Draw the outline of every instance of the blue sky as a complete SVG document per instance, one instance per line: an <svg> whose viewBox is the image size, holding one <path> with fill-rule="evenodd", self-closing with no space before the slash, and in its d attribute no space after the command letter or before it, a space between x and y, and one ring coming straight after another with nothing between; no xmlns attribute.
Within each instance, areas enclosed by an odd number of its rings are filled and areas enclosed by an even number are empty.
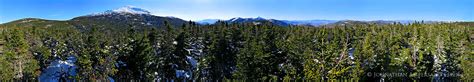
<svg viewBox="0 0 474 82"><path fill-rule="evenodd" d="M235 17L259 17L290 20L306 20L317 19L340 20L421 20L462 21L474 21L474 0L0 0L0 23L2 23L23 18L38 18L60 20L67 20L79 16L106 11L129 5L149 10L152 14L160 16L173 16L188 20L217 19L229 19Z"/></svg>

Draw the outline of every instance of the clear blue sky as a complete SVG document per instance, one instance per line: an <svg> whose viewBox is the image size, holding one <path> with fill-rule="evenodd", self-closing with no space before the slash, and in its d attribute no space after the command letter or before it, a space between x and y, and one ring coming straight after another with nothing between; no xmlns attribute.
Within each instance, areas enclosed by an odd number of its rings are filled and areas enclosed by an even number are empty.
<svg viewBox="0 0 474 82"><path fill-rule="evenodd" d="M343 20L347 19L352 20L445 20L474 21L474 0L0 0L0 23L2 23L23 18L38 18L60 20L67 20L79 16L110 10L129 5L145 9L151 11L153 15L166 16L173 16L188 20L217 19L229 19L235 17L259 17L290 20L330 19L328 20Z"/></svg>

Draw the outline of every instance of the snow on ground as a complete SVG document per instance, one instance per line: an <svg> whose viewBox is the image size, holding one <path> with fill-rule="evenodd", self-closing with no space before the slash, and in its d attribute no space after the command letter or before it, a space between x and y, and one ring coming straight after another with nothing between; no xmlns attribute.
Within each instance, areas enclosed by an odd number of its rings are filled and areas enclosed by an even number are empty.
<svg viewBox="0 0 474 82"><path fill-rule="evenodd" d="M181 78L192 78L192 72L193 74L192 70L180 70L176 70L176 77ZM187 61L192 67L192 69L196 68L197 66L197 60L196 60L191 56L187 56Z"/></svg>
<svg viewBox="0 0 474 82"><path fill-rule="evenodd" d="M354 58L353 54L355 49L353 48L349 48L349 58L352 60L354 60Z"/></svg>
<svg viewBox="0 0 474 82"><path fill-rule="evenodd" d="M196 60L192 57L191 56L187 56L187 61L191 64L193 68L196 68L197 66L197 60Z"/></svg>
<svg viewBox="0 0 474 82"><path fill-rule="evenodd" d="M56 59L55 61L51 62L50 66L47 67L42 73L39 78L39 81L42 82L60 82L60 79L66 77L66 78L70 76L72 77L76 76L77 73L76 72L77 66L74 64L77 60L78 59L74 56L70 56L65 60ZM114 82L114 79L110 77L108 78L110 82ZM73 79L66 79L69 81L73 81Z"/></svg>
<svg viewBox="0 0 474 82"><path fill-rule="evenodd" d="M74 76L76 75L76 71L77 67L74 63L77 61L76 57L72 56L68 56L66 60L62 60L58 59L52 62L51 62L50 66L47 67L42 73L39 78L39 81L42 82L59 82L59 80L61 77Z"/></svg>

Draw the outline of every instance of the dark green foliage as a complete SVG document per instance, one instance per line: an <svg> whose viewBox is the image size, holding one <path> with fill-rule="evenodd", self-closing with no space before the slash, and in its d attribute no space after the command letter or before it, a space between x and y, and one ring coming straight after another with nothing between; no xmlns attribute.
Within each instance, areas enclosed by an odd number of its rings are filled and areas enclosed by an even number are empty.
<svg viewBox="0 0 474 82"><path fill-rule="evenodd" d="M198 67L202 70L200 78L202 78L217 79L217 80L225 78L232 78L232 75L233 71L236 67L236 59L235 59L238 52L238 50L236 50L242 46L237 42L241 42L238 33L233 34L232 35L230 30L224 30L220 31L216 31L220 33L213 34L209 33L208 34L208 39L213 39L206 44L208 45L204 50L204 51L206 55L201 59L204 59L199 62L204 65Z"/></svg>
<svg viewBox="0 0 474 82"><path fill-rule="evenodd" d="M3 52L0 56L1 64L3 65L0 65L2 72L0 79L4 79L8 80L15 79L35 79L35 77L38 77L40 73L39 68L38 62L34 57L32 53L28 51L29 45L27 40L26 40L24 31L20 29L10 29L8 30L4 30L2 33L2 43L1 48L2 46L2 52Z"/></svg>
<svg viewBox="0 0 474 82"><path fill-rule="evenodd" d="M109 76L114 74L116 70L115 65L116 60L116 56L112 54L111 49L110 43L108 40L100 39L101 38L105 38L105 36L100 34L97 28L93 28L91 32L88 34L92 34L85 38L85 44L78 58L78 63L80 76L78 76L79 78L90 79L105 79Z"/></svg>
<svg viewBox="0 0 474 82"><path fill-rule="evenodd" d="M311 80L342 80L365 81L381 80L390 81L435 81L439 80L452 81L473 79L474 56L474 34L472 24L468 23L442 23L428 24L416 23L404 25L399 23L389 24L376 24L356 23L342 26L336 25L316 27L294 26L277 26L268 22L257 24L250 23L234 24L228 24L222 21L212 25L197 25L192 22L181 22L166 21L155 22L162 27L149 27L133 23L119 24L88 21L79 18L74 21L52 21L37 19L26 19L22 20L33 20L29 23L13 22L1 25L0 52L0 79L28 79L36 77L43 71L55 60L64 60L68 57L77 57L77 75L62 76L61 78L91 80L105 80L110 77L115 79L164 80L178 79L183 80L222 80L231 79L254 80L296 80L300 79Z"/></svg>

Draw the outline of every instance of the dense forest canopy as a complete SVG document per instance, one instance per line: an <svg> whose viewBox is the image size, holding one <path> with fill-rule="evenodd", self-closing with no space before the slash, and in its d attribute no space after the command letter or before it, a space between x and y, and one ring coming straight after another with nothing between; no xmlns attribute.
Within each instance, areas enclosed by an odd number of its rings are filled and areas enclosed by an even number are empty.
<svg viewBox="0 0 474 82"><path fill-rule="evenodd" d="M69 64L74 65L73 74L63 71L57 77L63 80L79 79L84 80L105 80L109 79L166 80L174 79L189 80L221 80L228 79L253 80L257 79L266 80L357 80L361 81L372 80L412 81L417 80L427 81L444 80L448 81L469 80L474 80L474 23L435 23L429 24L417 22L410 24L393 23L389 24L360 24L312 27L308 26L285 26L273 25L270 21L259 24L251 23L241 23L237 24L222 22L210 25L199 25L193 22L176 25L172 22L164 21L160 27L153 27L139 26L134 23L126 24L113 24L90 21L56 21L36 19L25 19L0 25L1 32L0 39L0 79L4 80L23 79L35 80L47 71L51 64L56 61L67 61L73 59L77 60Z"/></svg>

